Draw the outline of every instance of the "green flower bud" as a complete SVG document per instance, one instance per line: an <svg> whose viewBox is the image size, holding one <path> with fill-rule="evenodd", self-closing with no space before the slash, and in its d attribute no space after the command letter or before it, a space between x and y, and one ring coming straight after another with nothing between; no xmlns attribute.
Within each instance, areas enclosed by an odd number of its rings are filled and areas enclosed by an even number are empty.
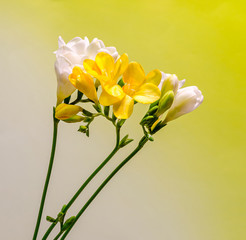
<svg viewBox="0 0 246 240"><path fill-rule="evenodd" d="M156 116L160 116L161 115L167 110L170 108L173 102L174 98L174 93L171 89L170 91L166 92L161 98L159 102L158 109L156 113Z"/></svg>
<svg viewBox="0 0 246 240"><path fill-rule="evenodd" d="M62 231L63 231L67 230L75 220L76 218L77 217L73 216L71 217L65 221L64 226L63 224Z"/></svg>
<svg viewBox="0 0 246 240"><path fill-rule="evenodd" d="M84 117L76 115L72 116L71 118L63 120L65 122L70 123L74 123L79 122L84 120Z"/></svg>
<svg viewBox="0 0 246 240"><path fill-rule="evenodd" d="M47 216L46 215L46 220L49 222L55 222L56 221L53 217Z"/></svg>

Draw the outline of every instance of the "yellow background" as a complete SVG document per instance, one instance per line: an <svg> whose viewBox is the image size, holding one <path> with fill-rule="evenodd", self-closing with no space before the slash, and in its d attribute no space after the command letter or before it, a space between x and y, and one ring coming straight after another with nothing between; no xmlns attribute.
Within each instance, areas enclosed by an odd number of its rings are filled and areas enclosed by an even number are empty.
<svg viewBox="0 0 246 240"><path fill-rule="evenodd" d="M204 94L204 103L192 113L172 122L155 136L155 141L149 144L112 180L79 221L68 239L109 240L246 240L246 169L245 146L246 142L245 79L245 24L245 1L213 0L209 1L181 0L93 0L87 1L63 0L9 1L0 0L0 41L1 55L0 62L1 84L0 90L1 122L0 128L1 188L0 209L1 239L31 239L34 227L49 156L52 134L52 107L55 103L56 81L53 66L55 59L53 52L57 49L57 39L60 34L66 42L76 36L102 39L107 46L115 46L120 54L127 52L131 60L139 61L147 72L155 68L171 73L176 73L180 79L186 78L186 86L197 85ZM56 157L44 214L55 216L61 206L67 202L80 184L111 150L114 144L114 128L102 118L93 122L90 139L77 132L78 124L60 124ZM146 108L137 106L133 115L122 131L137 139L133 143L121 152L102 172L71 210L74 215L97 186L113 168L135 145L142 134L138 123ZM42 221L41 234L47 227L49 223Z"/></svg>

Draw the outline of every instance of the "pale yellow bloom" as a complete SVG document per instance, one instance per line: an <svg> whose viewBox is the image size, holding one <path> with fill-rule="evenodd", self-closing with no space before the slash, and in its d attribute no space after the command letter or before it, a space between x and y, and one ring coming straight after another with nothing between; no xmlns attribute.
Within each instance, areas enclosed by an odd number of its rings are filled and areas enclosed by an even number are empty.
<svg viewBox="0 0 246 240"><path fill-rule="evenodd" d="M113 105L113 110L116 117L121 119L125 119L129 118L132 113L134 104L134 100L141 103L145 104L149 104L154 102L160 98L161 93L158 87L157 87L160 82L161 78L161 72L158 70L152 70L146 77L143 69L141 65L135 62L128 64L128 58L126 54L123 54L115 63L113 59L109 54L103 53L99 53L96 57L95 61L91 60L84 60L84 67L87 72L98 79L102 86L102 93L99 99L100 103L105 106ZM123 82L126 84L122 87L117 84L118 79L123 73Z"/></svg>
<svg viewBox="0 0 246 240"><path fill-rule="evenodd" d="M55 117L60 120L62 120L69 123L82 121L85 118L76 114L82 111L82 108L79 106L75 105L71 105L63 103L62 103L58 105L55 110Z"/></svg>

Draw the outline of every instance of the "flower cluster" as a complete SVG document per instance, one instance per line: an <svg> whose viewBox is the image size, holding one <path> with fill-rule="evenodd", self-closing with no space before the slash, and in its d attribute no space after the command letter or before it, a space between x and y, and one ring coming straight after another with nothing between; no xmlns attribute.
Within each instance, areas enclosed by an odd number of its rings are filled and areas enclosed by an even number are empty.
<svg viewBox="0 0 246 240"><path fill-rule="evenodd" d="M175 74L166 74L157 69L153 70L146 75L142 66L136 62L129 62L128 55L124 53L120 57L115 47L106 47L102 41L96 38L89 42L88 38L82 39L78 37L73 39L66 44L61 37L58 38L59 48L56 52L56 57L55 68L58 82L57 93L57 101L56 118L67 122L90 121L87 117L92 117L88 111L73 105L78 102L93 102L96 109L100 114L102 104L106 112L112 105L114 118L123 119L127 119L131 116L135 103L150 104L149 110L141 121L141 125L151 132L158 130L169 122L181 116L194 110L202 103L203 99L202 93L197 87L193 86L182 88L185 80L179 81ZM67 100L77 88L79 98L75 102L68 104ZM79 112L83 112L83 116L75 115ZM82 95L86 95L87 99L82 100Z"/></svg>

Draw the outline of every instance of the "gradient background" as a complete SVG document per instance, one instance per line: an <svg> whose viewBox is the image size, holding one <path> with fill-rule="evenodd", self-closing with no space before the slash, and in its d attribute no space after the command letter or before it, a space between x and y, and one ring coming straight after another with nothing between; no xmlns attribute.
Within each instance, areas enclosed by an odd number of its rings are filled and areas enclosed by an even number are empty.
<svg viewBox="0 0 246 240"><path fill-rule="evenodd" d="M43 0L33 1L21 0L0 0L0 41L1 51L0 70L1 74L0 101L1 108L0 149L1 166L0 171L0 213L1 239L31 239L35 223L50 152L52 137L52 108L56 100L56 79L53 66L55 59L53 52L57 49L57 39L60 34L66 42L76 36L99 37L108 46L116 46L120 54L127 52L132 60L139 61L147 72L155 68L178 75L180 79L187 78L186 86L195 84L202 90L205 99L203 104L191 114L185 116L171 123L155 136L155 141L147 145L108 185L88 209L67 239L107 240L246 240L246 155L245 66L245 44L246 6L245 1L212 0L208 1L182 0L111 0L107 1ZM114 128L102 118L93 123L90 139L77 132L78 124L60 124L56 157L44 214L54 216L69 199L81 183L112 149L114 144ZM146 108L138 106L123 129L123 133L128 133L137 140L121 152L100 174L71 209L70 214L75 214L85 201L105 177L128 152L134 148L142 133L138 123ZM40 233L44 232L49 224L43 220Z"/></svg>

